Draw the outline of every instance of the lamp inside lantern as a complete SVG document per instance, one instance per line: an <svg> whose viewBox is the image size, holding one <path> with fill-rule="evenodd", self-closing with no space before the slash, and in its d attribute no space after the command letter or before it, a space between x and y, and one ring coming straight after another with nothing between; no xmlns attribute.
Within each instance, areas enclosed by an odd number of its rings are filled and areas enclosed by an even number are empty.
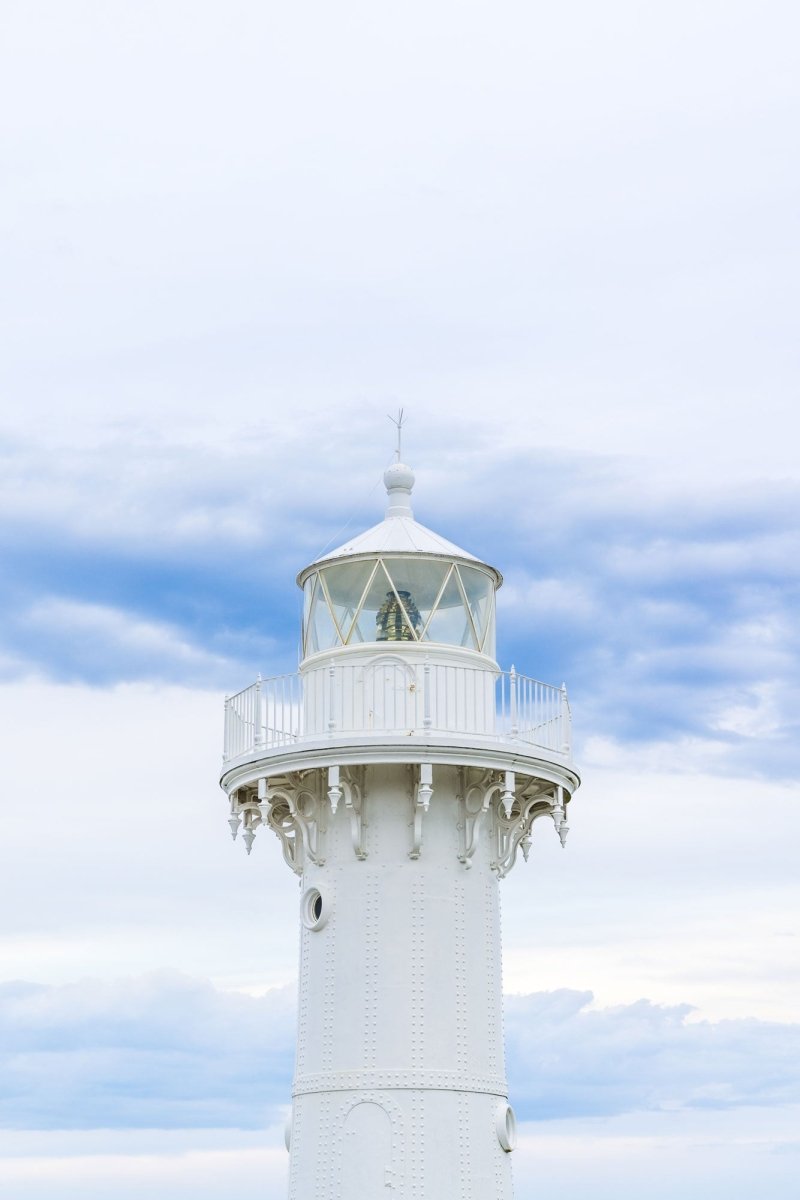
<svg viewBox="0 0 800 1200"><path fill-rule="evenodd" d="M409 591L399 590L396 594L393 590L386 593L386 597L376 616L376 641L416 641L421 624L421 615Z"/></svg>

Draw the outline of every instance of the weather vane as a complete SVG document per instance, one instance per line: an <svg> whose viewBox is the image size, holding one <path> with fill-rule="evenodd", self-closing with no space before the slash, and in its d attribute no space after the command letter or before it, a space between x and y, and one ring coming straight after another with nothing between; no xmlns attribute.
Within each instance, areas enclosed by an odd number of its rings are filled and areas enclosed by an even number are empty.
<svg viewBox="0 0 800 1200"><path fill-rule="evenodd" d="M395 451L397 463L402 461L402 429L404 417L404 409L400 407L397 418L388 414L388 418L397 427L397 446Z"/></svg>

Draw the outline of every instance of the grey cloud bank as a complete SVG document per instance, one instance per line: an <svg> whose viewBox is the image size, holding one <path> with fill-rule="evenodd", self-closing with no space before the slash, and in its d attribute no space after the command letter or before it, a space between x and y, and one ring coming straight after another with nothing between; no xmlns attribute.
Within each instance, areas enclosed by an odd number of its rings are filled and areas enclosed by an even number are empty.
<svg viewBox="0 0 800 1200"><path fill-rule="evenodd" d="M3 1050L0 1122L6 1128L53 1129L233 1127L252 1130L278 1118L290 1095L295 997L293 988L275 989L260 997L219 991L205 981L167 972L113 982L89 980L58 988L11 982L0 987L0 1040ZM563 990L506 999L507 1056L511 1094L521 1120L541 1120L692 1108L725 1109L747 1106L779 1106L800 1103L800 1026L751 1020L690 1021L691 1005L664 1007L642 1001L609 1009L588 1008L592 994Z"/></svg>

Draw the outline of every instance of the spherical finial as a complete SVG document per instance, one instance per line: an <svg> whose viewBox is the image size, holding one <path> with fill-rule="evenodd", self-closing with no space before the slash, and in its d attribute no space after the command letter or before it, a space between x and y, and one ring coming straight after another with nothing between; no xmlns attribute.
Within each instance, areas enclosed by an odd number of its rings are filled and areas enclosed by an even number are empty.
<svg viewBox="0 0 800 1200"><path fill-rule="evenodd" d="M413 470L408 466L399 462L395 462L384 472L384 482L388 492L395 488L402 488L410 493L413 487L415 480L415 476Z"/></svg>
<svg viewBox="0 0 800 1200"><path fill-rule="evenodd" d="M405 464L396 461L384 472L384 480L389 500L386 516L412 516L410 498L415 479L413 470Z"/></svg>

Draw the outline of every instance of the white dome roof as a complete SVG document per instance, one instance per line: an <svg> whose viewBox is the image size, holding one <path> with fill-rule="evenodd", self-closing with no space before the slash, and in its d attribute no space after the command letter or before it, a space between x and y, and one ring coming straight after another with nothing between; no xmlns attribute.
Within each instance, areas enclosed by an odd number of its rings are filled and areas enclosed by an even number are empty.
<svg viewBox="0 0 800 1200"><path fill-rule="evenodd" d="M299 584L312 568L332 560L367 555L406 554L422 554L474 563L487 568L496 579L497 587L502 583L502 577L497 570L415 520L410 503L410 497L415 478L412 469L401 463L395 463L387 469L384 476L389 502L384 520L323 555L299 574L298 579Z"/></svg>

